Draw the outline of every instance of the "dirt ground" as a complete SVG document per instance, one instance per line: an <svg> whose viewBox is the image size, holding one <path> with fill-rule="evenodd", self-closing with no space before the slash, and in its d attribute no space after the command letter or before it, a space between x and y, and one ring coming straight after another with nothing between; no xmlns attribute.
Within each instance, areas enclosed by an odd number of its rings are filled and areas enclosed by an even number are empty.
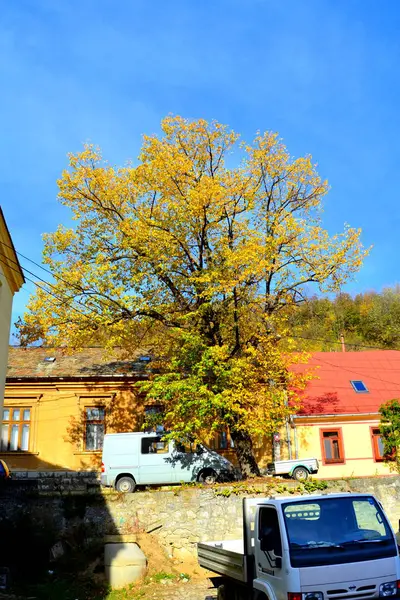
<svg viewBox="0 0 400 600"><path fill-rule="evenodd" d="M146 586L143 590L143 595L139 597L144 600L156 599L161 600L215 600L217 591L209 580L205 580L201 581L190 581L186 583L174 583L162 585L161 583Z"/></svg>
<svg viewBox="0 0 400 600"><path fill-rule="evenodd" d="M144 585L140 586L140 598L147 600L153 599L164 600L215 600L217 592L211 579L215 575L202 569L195 558L183 561L171 558L159 544L157 538L149 534L138 535L137 542L148 559L148 570ZM170 575L171 579L162 577L163 573Z"/></svg>

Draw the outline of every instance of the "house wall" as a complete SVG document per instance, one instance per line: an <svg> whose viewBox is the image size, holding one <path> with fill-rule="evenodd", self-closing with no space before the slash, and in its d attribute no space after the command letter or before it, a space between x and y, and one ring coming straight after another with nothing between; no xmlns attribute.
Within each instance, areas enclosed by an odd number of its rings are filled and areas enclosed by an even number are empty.
<svg viewBox="0 0 400 600"><path fill-rule="evenodd" d="M3 268L0 262L0 415L2 414L4 393L6 375L8 359L8 352L10 332L10 325L12 308L13 294L11 290Z"/></svg>
<svg viewBox="0 0 400 600"><path fill-rule="evenodd" d="M29 452L0 452L0 458L4 458L12 470L89 470L98 469L101 463L101 451L93 452L84 450L85 428L85 408L91 406L101 406L105 408L105 426L107 433L140 430L143 418L143 406L138 404L137 393L132 383L111 382L73 383L65 382L34 384L23 383L7 384L5 395L5 407L30 408L31 414L29 448Z"/></svg>
<svg viewBox="0 0 400 600"><path fill-rule="evenodd" d="M379 420L377 415L376 417L341 417L320 419L312 421L299 418L296 419L299 454L299 458L317 457L320 463L318 478L335 478L386 475L391 473L390 468L387 464L375 461L374 457L371 433L371 427L379 427ZM321 429L341 429L343 442L344 464L324 464L322 453Z"/></svg>
<svg viewBox="0 0 400 600"><path fill-rule="evenodd" d="M2 452L0 457L5 459L13 471L98 470L101 462L101 452L84 451L85 430L84 414L87 406L101 406L105 408L105 427L107 432L138 431L143 423L143 401L139 401L138 394L132 382L115 381L72 382L20 383L7 383L5 394L5 407L31 408L29 452ZM308 419L296 417L299 458L317 457L320 463L318 478L335 478L383 475L391 473L389 466L374 459L370 427L379 427L378 416L369 418L357 418L345 417ZM341 428L343 438L344 464L324 464L322 454L321 429ZM261 468L265 467L272 457L271 437L254 441L256 457ZM280 447L281 459L289 458L286 430L282 428ZM236 457L233 449L222 450L213 446L235 464ZM290 429L291 437L292 457L295 458L295 443L294 430Z"/></svg>

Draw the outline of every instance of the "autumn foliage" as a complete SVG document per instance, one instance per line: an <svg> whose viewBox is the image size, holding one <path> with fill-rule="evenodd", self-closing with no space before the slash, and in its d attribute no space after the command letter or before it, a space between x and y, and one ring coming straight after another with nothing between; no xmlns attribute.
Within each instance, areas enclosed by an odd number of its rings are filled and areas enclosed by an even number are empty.
<svg viewBox="0 0 400 600"><path fill-rule="evenodd" d="M315 285L321 292L337 290L360 266L365 253L359 241L360 231L347 226L342 234L330 236L320 223L321 203L329 186L320 178L310 157L293 158L275 133L258 134L252 144L240 143L238 135L219 123L170 117L162 121L162 136L145 136L138 162L117 169L105 163L97 149L89 145L80 153L70 156L70 165L59 180L59 200L72 211L76 226L72 228L59 227L55 233L45 235L44 260L55 276L53 288L38 290L20 327L22 339L27 343L36 339L72 348L98 343L109 349L119 345L128 354L138 346L147 348L157 359L158 373L143 385L149 395L164 405L164 422L175 436L188 435L202 438L219 429L229 427L243 472L257 473L251 438L274 431L288 414L288 402L297 402L293 389L304 384L288 371L288 344L283 354L278 341L287 334L287 319L293 307L304 301L304 285Z"/></svg>

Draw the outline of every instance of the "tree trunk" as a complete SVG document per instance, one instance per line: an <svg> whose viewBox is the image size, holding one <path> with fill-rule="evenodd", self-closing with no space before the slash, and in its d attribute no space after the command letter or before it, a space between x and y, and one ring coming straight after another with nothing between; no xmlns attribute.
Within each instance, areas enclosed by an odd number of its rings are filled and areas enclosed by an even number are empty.
<svg viewBox="0 0 400 600"><path fill-rule="evenodd" d="M233 441L240 469L244 478L249 477L260 476L260 471L254 455L253 446L251 438L246 432L231 430L230 434Z"/></svg>

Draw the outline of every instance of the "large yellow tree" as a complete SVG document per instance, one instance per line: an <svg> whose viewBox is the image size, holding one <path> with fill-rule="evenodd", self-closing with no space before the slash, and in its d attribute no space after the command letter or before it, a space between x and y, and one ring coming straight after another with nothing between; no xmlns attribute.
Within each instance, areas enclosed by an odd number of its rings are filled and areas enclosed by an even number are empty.
<svg viewBox="0 0 400 600"><path fill-rule="evenodd" d="M288 355L280 350L279 338L284 334L284 317L289 308L303 301L304 286L314 284L322 291L333 291L343 284L360 266L365 253L359 241L360 231L347 227L342 234L330 236L320 223L321 202L327 190L309 156L293 159L275 133L258 134L252 144L239 143L238 135L219 123L170 117L162 121L162 136L145 136L138 162L118 169L106 164L97 149L88 145L81 153L70 155L69 167L58 182L60 202L71 209L76 226L45 235L44 260L55 277L51 288L38 289L20 326L22 340L27 343L36 339L74 349L96 341L108 348L122 347L128 356L137 345L150 349L158 360L158 374L143 386L149 395L163 403L165 424L174 436L201 437L228 426L243 473L258 473L251 438L273 432L284 419L302 382L287 369Z"/></svg>

